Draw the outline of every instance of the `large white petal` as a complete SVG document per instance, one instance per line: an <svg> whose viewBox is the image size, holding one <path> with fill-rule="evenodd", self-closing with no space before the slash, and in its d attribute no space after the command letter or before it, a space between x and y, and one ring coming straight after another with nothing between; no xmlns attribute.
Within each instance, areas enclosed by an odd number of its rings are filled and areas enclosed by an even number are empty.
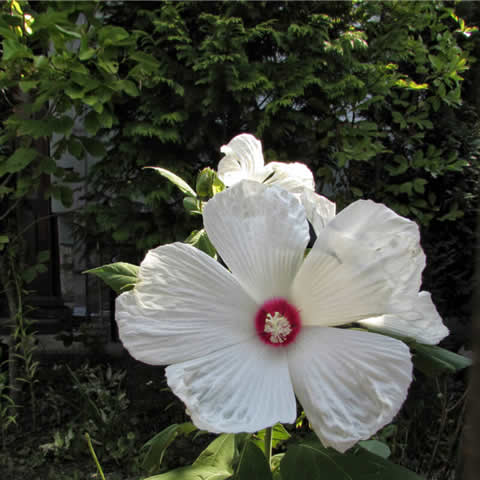
<svg viewBox="0 0 480 480"><path fill-rule="evenodd" d="M254 179L260 182L262 178L257 178L264 168L264 162L261 142L252 135L248 134L240 134L232 139L228 144L221 147L221 152L226 155L220 161L218 167L218 173L219 177L226 186L231 186L243 179Z"/></svg>
<svg viewBox="0 0 480 480"><path fill-rule="evenodd" d="M301 311L303 322L308 325L335 326L385 314L409 311L416 299L420 285L421 273L425 264L425 257L419 243L418 227L415 223L401 217L382 205L369 201L359 201L348 207L327 224L318 234L317 240L295 279L293 287L293 301Z"/></svg>
<svg viewBox="0 0 480 480"><path fill-rule="evenodd" d="M300 200L305 209L308 221L312 224L314 231L318 235L321 230L335 217L336 209L335 203L320 195L308 189L304 189L299 197Z"/></svg>
<svg viewBox="0 0 480 480"><path fill-rule="evenodd" d="M282 189L275 187L269 187L253 181L244 181L214 196L205 206L203 211L205 228L210 239L220 255L247 292L259 303L276 296L288 297L293 279L302 262L305 248L309 239L309 231L304 209L294 196Z"/></svg>
<svg viewBox="0 0 480 480"><path fill-rule="evenodd" d="M315 186L312 172L304 163L292 163L270 162L265 166L271 170L271 174L268 179L265 180L264 183L278 186L294 194L301 194L305 188L306 189L313 191Z"/></svg>
<svg viewBox="0 0 480 480"><path fill-rule="evenodd" d="M146 363L157 365L164 365L199 357L255 336L254 318L257 306L228 271L209 256L189 245L177 243L159 247L149 252L141 265L138 282L136 288L119 296L116 301L116 318L119 328L120 339L133 357Z"/></svg>
<svg viewBox="0 0 480 480"><path fill-rule="evenodd" d="M378 317L361 320L359 323L367 327L372 327L381 331L411 338L423 343L433 345L439 342L449 334L449 330L444 324L436 308L431 299L430 293L424 291L419 293L413 306L413 310L396 314L389 314Z"/></svg>
<svg viewBox="0 0 480 480"><path fill-rule="evenodd" d="M250 341L231 346L198 359L169 366L166 370L167 382L174 393L185 403L193 422L198 428L214 432L254 432L273 425L278 422L293 423L296 417L296 403L290 378L285 348L273 348L262 343L258 338Z"/></svg>
<svg viewBox="0 0 480 480"><path fill-rule="evenodd" d="M343 329L316 327L310 327L303 330L288 350L288 361L295 392L315 432L326 447L331 446L342 453L360 440L368 438L391 421L405 400L412 377L412 365L408 347L401 342L386 336L365 332Z"/></svg>
<svg viewBox="0 0 480 480"><path fill-rule="evenodd" d="M367 247L383 259L383 265L390 285L395 288L396 295L403 293L416 294L420 291L421 275L426 263L425 256L420 244L420 235L418 226L415 222L400 216L384 205L368 200L360 200L353 203L339 213L328 226L355 240L362 247Z"/></svg>

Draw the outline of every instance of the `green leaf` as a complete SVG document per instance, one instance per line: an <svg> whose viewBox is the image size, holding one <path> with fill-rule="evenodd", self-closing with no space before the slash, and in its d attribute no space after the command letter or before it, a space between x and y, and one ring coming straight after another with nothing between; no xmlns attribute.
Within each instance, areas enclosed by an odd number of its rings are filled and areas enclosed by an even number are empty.
<svg viewBox="0 0 480 480"><path fill-rule="evenodd" d="M95 135L102 126L99 120L99 116L94 111L90 111L86 116L84 120L84 124L86 129L89 134Z"/></svg>
<svg viewBox="0 0 480 480"><path fill-rule="evenodd" d="M92 156L97 157L103 157L106 153L105 146L102 142L95 138L86 137L82 137L81 140L82 143L87 152Z"/></svg>
<svg viewBox="0 0 480 480"><path fill-rule="evenodd" d="M73 83L66 87L64 91L67 96L73 100L84 98L85 92L84 88Z"/></svg>
<svg viewBox="0 0 480 480"><path fill-rule="evenodd" d="M38 82L39 81L30 81L24 80L26 81L21 81L20 80L19 85L22 91L26 93L33 89L37 86Z"/></svg>
<svg viewBox="0 0 480 480"><path fill-rule="evenodd" d="M415 192L422 194L425 192L425 184L427 184L427 182L425 179L419 178L415 178L413 182L413 188Z"/></svg>
<svg viewBox="0 0 480 480"><path fill-rule="evenodd" d="M98 30L98 39L102 44L107 45L119 45L123 41L129 38L129 34L123 27L115 26L108 25L103 27Z"/></svg>
<svg viewBox="0 0 480 480"><path fill-rule="evenodd" d="M58 25L54 25L57 29L68 37L77 39L81 39L82 37L80 36L82 35L77 32L70 30L64 28Z"/></svg>
<svg viewBox="0 0 480 480"><path fill-rule="evenodd" d="M417 474L405 468L392 463L382 457L369 452L361 448L342 454L332 449L325 448L317 441L307 441L290 447L282 460L280 466L282 480L307 480L316 479L341 480L370 480L374 478L384 480L423 480Z"/></svg>
<svg viewBox="0 0 480 480"><path fill-rule="evenodd" d="M73 192L71 188L65 185L59 184L51 184L49 191L50 195L61 202L65 207L71 207L73 203Z"/></svg>
<svg viewBox="0 0 480 480"><path fill-rule="evenodd" d="M244 446L233 478L235 480L267 480L272 479L272 474L264 454L260 448L250 441L246 441Z"/></svg>
<svg viewBox="0 0 480 480"><path fill-rule="evenodd" d="M213 441L198 457L193 464L195 466L220 466L226 469L231 468L231 467L235 453L235 434L222 434Z"/></svg>
<svg viewBox="0 0 480 480"><path fill-rule="evenodd" d="M325 450L323 447L314 445L304 444L298 445L291 445L288 449L280 464L281 480L310 480L314 479L345 480L350 477L346 473L341 466L336 463Z"/></svg>
<svg viewBox="0 0 480 480"><path fill-rule="evenodd" d="M48 250L43 250L37 253L37 262L39 263L43 263L47 262L50 258L50 251Z"/></svg>
<svg viewBox="0 0 480 480"><path fill-rule="evenodd" d="M87 273L95 275L101 279L116 292L119 293L132 289L137 281L137 278L139 270L139 266L123 262L118 262L116 263L110 264L88 270L82 273Z"/></svg>
<svg viewBox="0 0 480 480"><path fill-rule="evenodd" d="M358 442L358 446L374 454L386 459L390 456L391 452L389 446L385 443L374 439L370 439L372 440L367 440Z"/></svg>
<svg viewBox="0 0 480 480"><path fill-rule="evenodd" d="M143 447L148 449L141 466L148 472L152 472L155 470L160 468L163 458L165 452L178 435L185 434L187 435L197 429L190 421L182 424L172 424L160 432L147 442Z"/></svg>
<svg viewBox="0 0 480 480"><path fill-rule="evenodd" d="M94 56L96 52L96 50L92 48L88 48L80 50L78 58L80 59L78 60L84 61L88 60Z"/></svg>
<svg viewBox="0 0 480 480"><path fill-rule="evenodd" d="M275 448L281 443L287 440L291 437L290 435L281 423L277 423L272 430L272 447ZM251 441L264 452L264 446L266 429L264 429L255 434Z"/></svg>
<svg viewBox="0 0 480 480"><path fill-rule="evenodd" d="M156 171L161 175L177 186L183 193L191 197L197 197L195 192L184 180L172 172L168 170L158 167L143 167L147 169L152 169Z"/></svg>
<svg viewBox="0 0 480 480"><path fill-rule="evenodd" d="M233 461L236 453L235 444L235 434L223 434L218 437L205 449L191 466L183 467L172 470L166 473L149 477L144 480L225 480L233 475Z"/></svg>
<svg viewBox="0 0 480 480"><path fill-rule="evenodd" d="M8 173L15 173L20 171L27 167L38 155L38 153L35 149L21 147L16 150L0 167L0 177Z"/></svg>
<svg viewBox="0 0 480 480"><path fill-rule="evenodd" d="M130 96L136 97L140 95L140 93L135 83L129 80L121 80L116 83L123 89L123 91L126 93Z"/></svg>
<svg viewBox="0 0 480 480"><path fill-rule="evenodd" d="M3 51L2 61L6 61L11 60L23 58L32 57L32 51L25 45L20 42L16 39L4 39L2 43Z"/></svg>
<svg viewBox="0 0 480 480"><path fill-rule="evenodd" d="M109 60L99 57L97 59L97 63L100 68L101 68L106 72L110 74L116 74L118 71L119 65L117 61L113 60Z"/></svg>
<svg viewBox="0 0 480 480"><path fill-rule="evenodd" d="M21 274L22 279L24 280L26 284L28 284L36 278L38 273L36 268L34 267L36 266L30 266L23 270Z"/></svg>
<svg viewBox="0 0 480 480"><path fill-rule="evenodd" d="M428 376L432 377L437 376L443 373L454 373L472 365L472 361L468 358L455 353L435 345L428 345L417 343L416 342L410 345L414 353L413 358L415 367Z"/></svg>
<svg viewBox="0 0 480 480"><path fill-rule="evenodd" d="M201 215L202 213L202 203L201 201L191 197L185 197L183 200L183 204L186 211L191 215Z"/></svg>
<svg viewBox="0 0 480 480"><path fill-rule="evenodd" d="M9 237L5 235L0 235L0 251L2 251L5 247L8 242L9 244Z"/></svg>
<svg viewBox="0 0 480 480"><path fill-rule="evenodd" d="M407 344L413 353L413 360L415 367L424 373L428 376L437 376L443 373L455 373L472 365L472 361L468 358L445 349L436 345L430 345L419 343L408 337L392 334L372 328L368 328L368 330L378 334L385 335L395 338Z"/></svg>
<svg viewBox="0 0 480 480"><path fill-rule="evenodd" d="M212 257L216 259L216 249L210 241L205 230L201 229L202 230L194 230L188 237L185 242L197 248Z"/></svg>
<svg viewBox="0 0 480 480"><path fill-rule="evenodd" d="M80 159L83 157L84 150L81 142L73 138L70 138L68 142L68 147L67 147L70 154L72 154L75 158Z"/></svg>

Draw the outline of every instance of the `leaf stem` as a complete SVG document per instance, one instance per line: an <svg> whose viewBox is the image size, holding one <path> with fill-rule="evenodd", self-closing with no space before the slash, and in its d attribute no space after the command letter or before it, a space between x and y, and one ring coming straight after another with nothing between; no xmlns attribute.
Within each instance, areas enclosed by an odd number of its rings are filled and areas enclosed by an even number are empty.
<svg viewBox="0 0 480 480"><path fill-rule="evenodd" d="M89 435L87 431L84 436L85 436L90 452L93 458L101 478L101 480L105 480L105 476L104 475L100 464L93 448L93 446Z"/></svg>
<svg viewBox="0 0 480 480"><path fill-rule="evenodd" d="M272 447L272 435L273 427L269 427L265 429L264 446L265 444L265 454L269 467L271 468Z"/></svg>

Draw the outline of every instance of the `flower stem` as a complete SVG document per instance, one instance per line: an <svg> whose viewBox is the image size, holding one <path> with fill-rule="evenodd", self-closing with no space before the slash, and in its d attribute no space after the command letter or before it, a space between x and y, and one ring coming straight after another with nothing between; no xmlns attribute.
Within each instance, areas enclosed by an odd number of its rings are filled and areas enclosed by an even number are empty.
<svg viewBox="0 0 480 480"><path fill-rule="evenodd" d="M268 465L271 467L272 447L272 433L273 427L269 427L265 429L264 446L265 444L265 454Z"/></svg>
<svg viewBox="0 0 480 480"><path fill-rule="evenodd" d="M93 448L93 447L90 436L89 435L86 431L85 436L86 440L91 454L93 458L100 476L101 480L105 480L105 477L100 464Z"/></svg>

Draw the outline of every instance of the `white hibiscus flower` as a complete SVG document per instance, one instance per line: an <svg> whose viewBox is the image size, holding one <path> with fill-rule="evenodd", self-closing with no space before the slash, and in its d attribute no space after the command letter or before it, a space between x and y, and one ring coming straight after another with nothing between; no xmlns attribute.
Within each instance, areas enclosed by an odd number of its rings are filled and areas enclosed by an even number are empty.
<svg viewBox="0 0 480 480"><path fill-rule="evenodd" d="M281 422L292 423L297 418L295 395L301 403L314 430L324 445L343 452L359 440L368 438L393 418L405 399L413 375L409 349L404 343L384 335L340 327L359 321L435 343L448 333L427 293L419 293L424 256L420 246L417 226L382 205L367 201L357 201L333 218L324 219L314 246L305 259L304 254L310 236L304 205L283 189L244 180L212 198L204 207L204 222L207 233L229 270L199 250L181 243L162 246L150 251L141 265L138 282L135 289L117 297L117 319L121 339L134 358L150 364L166 366L167 381L173 392L185 403L196 427L213 432L254 432Z"/></svg>
<svg viewBox="0 0 480 480"><path fill-rule="evenodd" d="M291 163L271 162L265 165L262 150L262 142L250 134L243 133L233 138L227 145L223 145L220 150L225 155L220 161L218 167L218 176L227 187L232 186L242 180L247 179L270 185L276 185L294 194L301 194L304 189L314 191L314 181L312 171L303 163Z"/></svg>
<svg viewBox="0 0 480 480"><path fill-rule="evenodd" d="M314 192L315 186L313 175L309 168L303 163L291 163L271 162L265 165L263 155L261 141L250 134L243 133L233 138L227 145L223 145L220 150L225 155L220 161L218 167L218 176L228 188L243 180L251 180L268 185L275 185L292 193L304 206L307 215L307 219L312 225L316 234L335 214L335 204Z"/></svg>

